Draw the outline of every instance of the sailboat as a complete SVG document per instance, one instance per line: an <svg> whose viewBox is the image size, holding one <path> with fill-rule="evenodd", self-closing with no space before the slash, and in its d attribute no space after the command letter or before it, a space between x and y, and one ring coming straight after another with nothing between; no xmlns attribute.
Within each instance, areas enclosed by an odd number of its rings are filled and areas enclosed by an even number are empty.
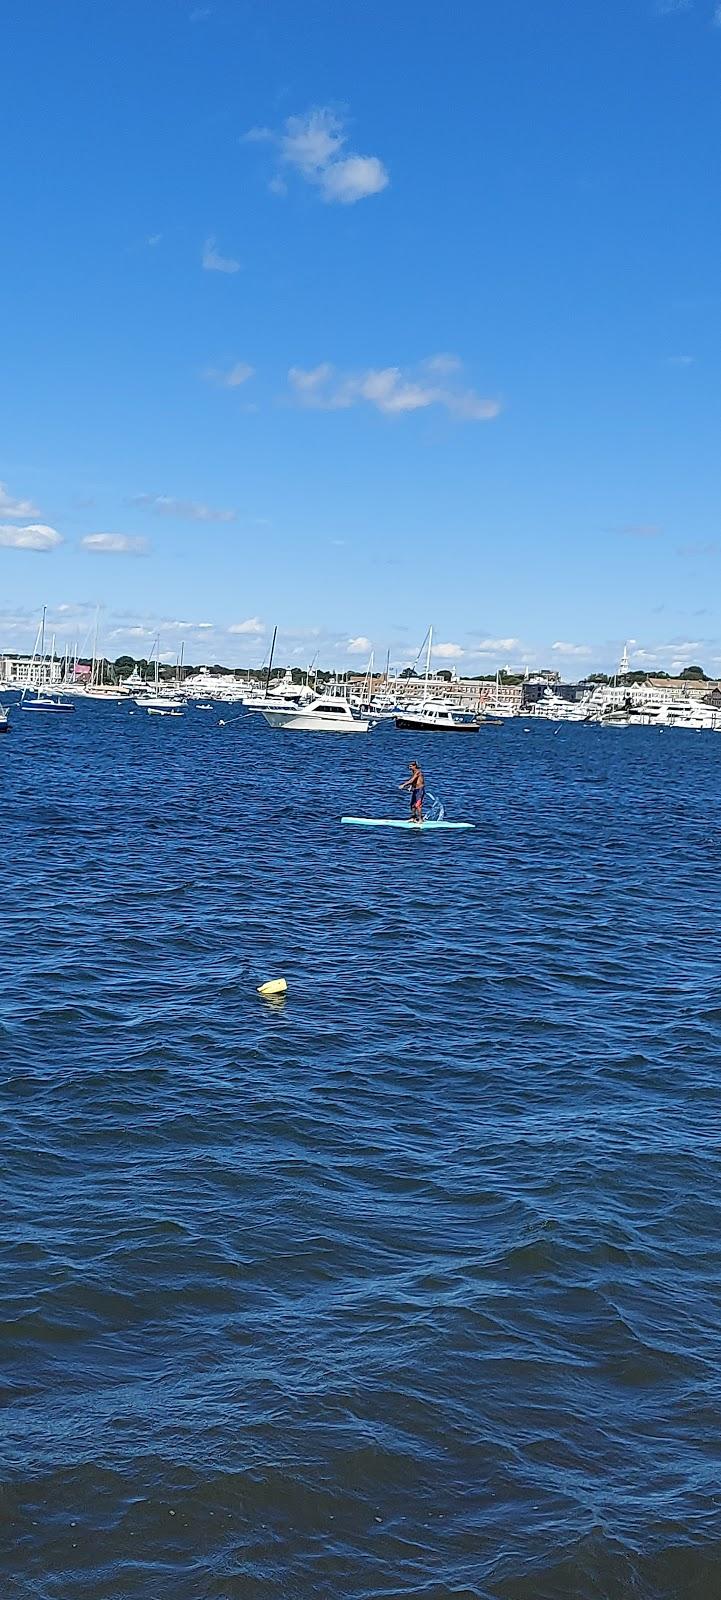
<svg viewBox="0 0 721 1600"><path fill-rule="evenodd" d="M30 683L27 683L23 691L20 702L20 710L47 713L73 712L75 708L72 703L57 696L41 694L39 686L35 688L34 696L30 691ZM30 675L37 659L39 664L38 679L42 676L42 667L45 657L45 629L46 607L43 606L42 617L30 667Z"/></svg>
<svg viewBox="0 0 721 1600"><path fill-rule="evenodd" d="M473 733L479 732L479 724L459 714L449 705L442 701L428 696L428 687L432 650L433 628L429 627L424 682L424 696L417 710L412 709L406 710L395 716L395 725L397 729L417 731L439 731Z"/></svg>
<svg viewBox="0 0 721 1600"><path fill-rule="evenodd" d="M514 708L500 702L500 669L497 669L495 683L495 694L491 704L481 711L480 720L482 725L500 726L505 719L514 717L516 713Z"/></svg>
<svg viewBox="0 0 721 1600"><path fill-rule="evenodd" d="M151 715L180 716L184 714L186 707L186 699L171 693L161 693L159 679L159 636L154 643L155 662L154 693L147 693L136 698L135 704L144 709Z"/></svg>

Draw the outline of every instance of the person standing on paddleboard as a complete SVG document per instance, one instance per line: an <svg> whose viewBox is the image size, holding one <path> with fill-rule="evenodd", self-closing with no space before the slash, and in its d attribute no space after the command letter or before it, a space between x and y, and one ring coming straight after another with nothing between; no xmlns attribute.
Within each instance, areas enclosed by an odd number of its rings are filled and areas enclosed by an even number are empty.
<svg viewBox="0 0 721 1600"><path fill-rule="evenodd" d="M422 820L422 809L425 796L425 780L423 772L416 761L411 761L409 765L410 769L410 776L398 787L402 790L410 790L410 797L411 817L414 822L420 824Z"/></svg>

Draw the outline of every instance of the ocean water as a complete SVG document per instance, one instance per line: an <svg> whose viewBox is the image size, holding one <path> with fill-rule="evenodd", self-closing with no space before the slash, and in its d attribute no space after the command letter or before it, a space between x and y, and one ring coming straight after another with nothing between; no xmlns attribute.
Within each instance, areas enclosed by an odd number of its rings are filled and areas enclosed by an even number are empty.
<svg viewBox="0 0 721 1600"><path fill-rule="evenodd" d="M516 723L457 739L380 729L361 740L271 732L258 718L194 710L179 721L90 704L63 719L20 716L0 745L3 982L0 997L2 1215L0 1592L10 1600L401 1600L600 1600L711 1600L721 1592L721 977L719 802L721 739L709 734ZM418 756L448 816L476 821L475 833L422 835L341 828L341 813L394 814L410 756ZM262 1002L255 984L282 974L290 986L285 1004Z"/></svg>

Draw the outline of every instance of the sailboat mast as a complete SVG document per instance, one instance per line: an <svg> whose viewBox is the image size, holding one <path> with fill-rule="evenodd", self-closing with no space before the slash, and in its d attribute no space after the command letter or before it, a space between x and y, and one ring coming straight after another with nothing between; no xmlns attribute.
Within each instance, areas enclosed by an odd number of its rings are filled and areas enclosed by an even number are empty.
<svg viewBox="0 0 721 1600"><path fill-rule="evenodd" d="M425 689L425 693L424 698L427 698L428 686L430 670L432 647L433 629L431 624L428 634L428 643L426 659L425 677L424 681Z"/></svg>
<svg viewBox="0 0 721 1600"><path fill-rule="evenodd" d="M21 697L21 704L23 703L33 682L35 664L37 659L43 659L38 657L38 652L41 640L44 642L44 630L45 608L43 609L42 619L37 632L35 639L31 661L26 680ZM39 685L35 684L36 696L39 692Z"/></svg>
<svg viewBox="0 0 721 1600"><path fill-rule="evenodd" d="M266 678L265 697L268 697L273 660L277 634L277 625L275 625L273 632L269 661Z"/></svg>
<svg viewBox="0 0 721 1600"><path fill-rule="evenodd" d="M98 629L99 619L99 608L96 606L93 646L93 650L91 670L91 688L96 688L97 662Z"/></svg>

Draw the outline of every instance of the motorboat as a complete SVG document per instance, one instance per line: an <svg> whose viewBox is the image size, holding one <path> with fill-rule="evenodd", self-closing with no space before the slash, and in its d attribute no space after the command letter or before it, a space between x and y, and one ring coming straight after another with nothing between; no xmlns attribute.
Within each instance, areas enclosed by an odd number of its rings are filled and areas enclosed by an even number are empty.
<svg viewBox="0 0 721 1600"><path fill-rule="evenodd" d="M534 704L526 708L524 715L540 717L559 722L588 722L592 715L590 697L585 696L579 701L570 701L553 691L550 687L546 687L543 696Z"/></svg>
<svg viewBox="0 0 721 1600"><path fill-rule="evenodd" d="M408 709L395 716L395 726L399 729L417 731L439 731L473 733L479 733L480 724L460 714L446 703L436 700L422 701L417 710Z"/></svg>
<svg viewBox="0 0 721 1600"><path fill-rule="evenodd" d="M302 706L283 705L273 706L267 703L258 708L270 727L299 731L347 733L366 733L369 728L369 718L354 717L349 701L339 696L316 696L309 704Z"/></svg>
<svg viewBox="0 0 721 1600"><path fill-rule="evenodd" d="M394 720L397 729L417 731L479 732L479 724L469 716L465 716L440 699L429 697L429 684L432 654L433 630L431 625L426 636L427 645L424 680L424 696L417 708L409 706L407 702L397 713Z"/></svg>
<svg viewBox="0 0 721 1600"><path fill-rule="evenodd" d="M713 706L699 700L690 699L679 702L672 702L666 707L664 717L659 713L657 721L670 727L698 731L715 731L721 728L721 713Z"/></svg>
<svg viewBox="0 0 721 1600"><path fill-rule="evenodd" d="M0 734L8 732L10 727L8 708L0 704Z"/></svg>
<svg viewBox="0 0 721 1600"><path fill-rule="evenodd" d="M20 701L20 709L26 712L54 713L71 712L75 710L75 706L71 703L56 697L41 695L37 692L34 697L29 697Z"/></svg>
<svg viewBox="0 0 721 1600"><path fill-rule="evenodd" d="M151 715L181 715L185 712L186 704L184 699L170 695L153 695L142 698L138 697L135 701L136 705L143 708Z"/></svg>

